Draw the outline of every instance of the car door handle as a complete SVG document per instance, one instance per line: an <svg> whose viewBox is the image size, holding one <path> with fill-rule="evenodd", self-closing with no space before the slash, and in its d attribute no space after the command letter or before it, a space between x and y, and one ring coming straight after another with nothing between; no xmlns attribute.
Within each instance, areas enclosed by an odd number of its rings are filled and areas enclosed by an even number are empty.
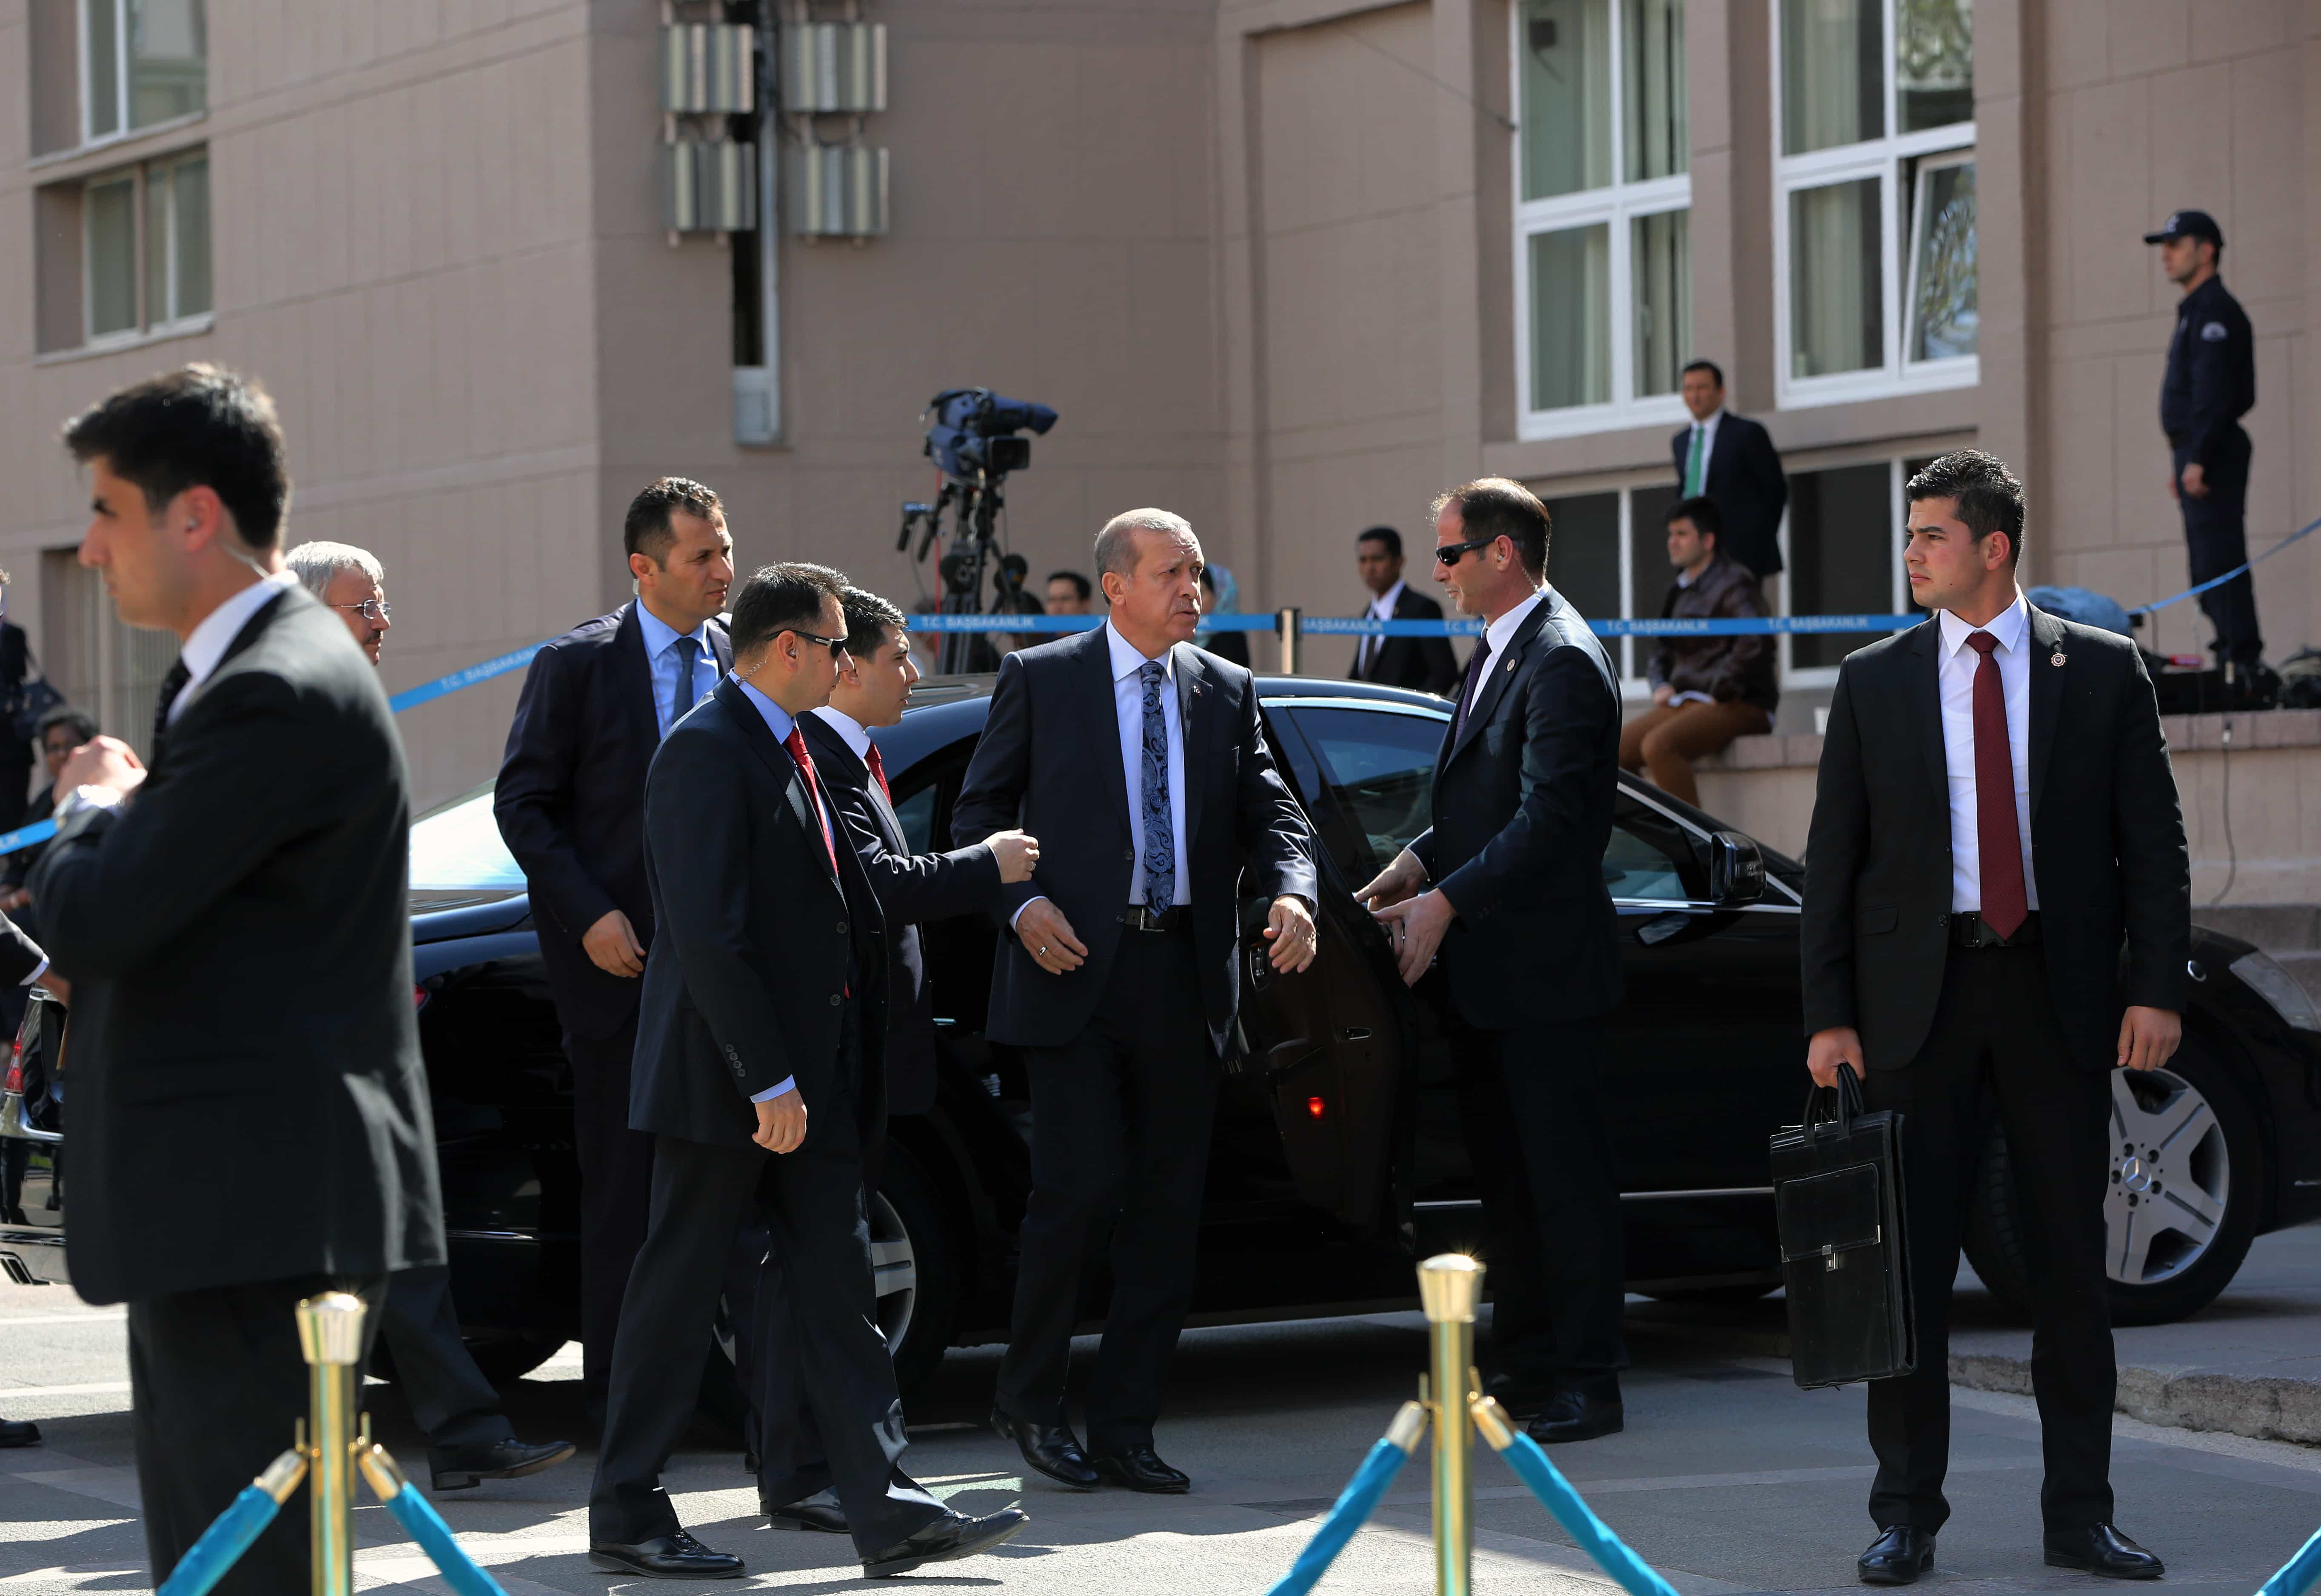
<svg viewBox="0 0 2321 1596"><path fill-rule="evenodd" d="M1373 1033L1370 1027L1363 1026L1354 1026L1343 1030L1340 1035L1340 1040L1347 1042L1359 1042L1371 1039Z"/></svg>

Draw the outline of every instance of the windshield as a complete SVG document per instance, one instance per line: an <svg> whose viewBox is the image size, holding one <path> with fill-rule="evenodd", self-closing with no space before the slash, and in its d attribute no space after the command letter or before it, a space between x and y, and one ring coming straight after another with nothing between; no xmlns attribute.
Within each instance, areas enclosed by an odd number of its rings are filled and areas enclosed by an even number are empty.
<svg viewBox="0 0 2321 1596"><path fill-rule="evenodd" d="M414 891L463 889L523 890L525 878L504 844L492 812L493 788L488 784L440 806L413 822L410 832L410 889Z"/></svg>

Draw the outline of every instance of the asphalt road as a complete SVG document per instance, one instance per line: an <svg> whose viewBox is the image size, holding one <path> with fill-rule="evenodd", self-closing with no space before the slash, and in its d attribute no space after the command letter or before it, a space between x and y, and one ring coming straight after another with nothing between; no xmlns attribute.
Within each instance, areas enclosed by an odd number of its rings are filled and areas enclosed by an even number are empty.
<svg viewBox="0 0 2321 1596"><path fill-rule="evenodd" d="M1188 1336L1160 1445L1197 1482L1187 1499L1068 1494L1036 1479L1026 1490L1014 1450L981 1427L996 1361L990 1350L954 1354L933 1394L915 1405L912 1469L963 1509L984 1511L1021 1498L1033 1518L1027 1535L997 1555L924 1571L912 1582L1053 1595L1258 1596L1290 1563L1345 1478L1410 1389L1424 1355L1424 1324L1410 1313L1201 1331ZM1852 1561L1870 1537L1861 1391L1799 1392L1779 1361L1759 1355L1764 1312L1666 1315L1635 1303L1625 1433L1554 1454L1601 1516L1688 1596L1853 1588ZM0 1454L0 1591L141 1591L147 1584L131 1455L121 1311L88 1309L62 1288L0 1287L0 1415L40 1421L45 1446ZM2122 1528L2167 1558L2177 1591L2252 1592L2321 1522L2321 1450L2159 1427L2116 1421L2115 1475ZM1984 1593L2081 1590L2097 1582L2040 1563L2037 1428L2029 1400L1994 1392L1958 1392L1950 1526L1929 1588ZM588 1450L547 1474L437 1499L450 1523L514 1596L651 1587L592 1573L584 1558ZM689 1528L749 1560L750 1583L811 1592L862 1589L846 1542L753 1526L754 1491L733 1451L703 1429L677 1460L669 1481ZM1477 1459L1478 1591L1602 1593L1609 1585L1487 1452ZM1320 1590L1420 1594L1433 1590L1423 1453ZM566 1353L510 1391L510 1413L528 1437L579 1432L577 1348ZM360 1509L359 1584L443 1590L380 1508ZM368 1388L381 1438L409 1464L425 1452L391 1388Z"/></svg>

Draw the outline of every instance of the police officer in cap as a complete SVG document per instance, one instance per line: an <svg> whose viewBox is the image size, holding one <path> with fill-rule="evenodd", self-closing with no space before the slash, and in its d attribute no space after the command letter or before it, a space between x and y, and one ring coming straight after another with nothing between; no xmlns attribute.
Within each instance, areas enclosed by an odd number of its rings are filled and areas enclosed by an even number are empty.
<svg viewBox="0 0 2321 1596"><path fill-rule="evenodd" d="M2181 506L2192 582L2205 582L2246 561L2244 511L2252 445L2238 419L2253 406L2255 392L2252 327L2248 318L2217 276L2223 240L2216 220L2201 210L2179 210L2144 242L2160 246L2163 269L2184 295L2171 337L2161 401L2161 421L2172 451L2169 490ZM2252 579L2244 573L2199 596L2201 606L2214 626L2218 661L2242 675L2263 671Z"/></svg>

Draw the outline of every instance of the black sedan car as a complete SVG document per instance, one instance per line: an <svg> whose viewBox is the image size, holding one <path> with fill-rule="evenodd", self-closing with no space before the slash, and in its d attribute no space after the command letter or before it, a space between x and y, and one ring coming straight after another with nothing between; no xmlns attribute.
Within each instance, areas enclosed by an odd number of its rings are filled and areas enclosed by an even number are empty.
<svg viewBox="0 0 2321 1596"><path fill-rule="evenodd" d="M1452 1072L1430 1015L1400 984L1385 941L1350 895L1424 825L1433 765L1449 713L1442 699L1360 684L1274 677L1261 681L1270 738L1322 844L1322 955L1305 974L1279 976L1251 941L1242 1043L1218 1105L1195 1312L1208 1322L1323 1314L1408 1301L1413 1258L1484 1244ZM1611 1020L1616 1059L1606 1107L1618 1142L1632 1290L1663 1298L1745 1299L1774 1290L1779 1277L1766 1148L1774 1128L1797 1118L1805 1090L1797 949L1802 867L1646 785L1624 777L1603 872L1617 905L1630 997ZM500 843L485 789L431 813L412 832L415 993L432 1095L459 1305L481 1363L502 1379L531 1368L577 1331L577 1191L568 1072L520 874ZM2321 1215L2321 1016L2291 978L2248 944L2197 931L2183 1049L2166 1071L2114 1077L2115 1163L2108 1207L2115 1318L2124 1324L2177 1318L2204 1307L2232 1279L2254 1234ZM897 1120L872 1226L882 1313L906 1389L929 1374L950 1345L1003 1337L1028 1174L1029 1099L1020 1059L983 1035L995 928L980 917L926 928L941 1044L941 1097L932 1112ZM12 1154L0 1260L16 1279L62 1278L62 1117L54 1089L59 1011L43 1001L25 1023L0 1109L0 1150ZM951 808L986 716L988 678L922 683L902 724L879 736L899 813L920 847L949 846ZM1969 1246L1978 1272L2004 1297L2022 1292L2005 1146L1994 1128ZM1091 1316L1106 1282L1088 1280Z"/></svg>

